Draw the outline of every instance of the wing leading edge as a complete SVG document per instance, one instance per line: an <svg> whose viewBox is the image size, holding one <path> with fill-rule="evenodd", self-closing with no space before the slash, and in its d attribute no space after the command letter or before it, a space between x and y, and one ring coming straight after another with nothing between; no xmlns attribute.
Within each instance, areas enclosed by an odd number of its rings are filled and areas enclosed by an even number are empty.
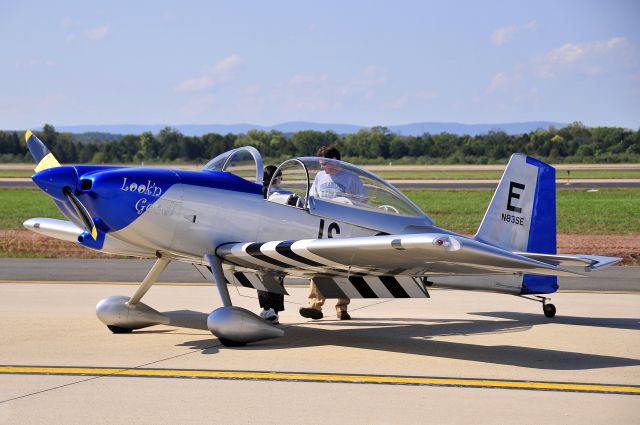
<svg viewBox="0 0 640 425"><path fill-rule="evenodd" d="M558 276L575 276L580 274L572 271L461 236L436 233L393 235L330 239L313 239L293 241L280 241L222 244L216 251L217 255L233 265L255 270L284 272L291 275L310 276L324 275L333 276L440 276L471 275L528 274Z"/></svg>

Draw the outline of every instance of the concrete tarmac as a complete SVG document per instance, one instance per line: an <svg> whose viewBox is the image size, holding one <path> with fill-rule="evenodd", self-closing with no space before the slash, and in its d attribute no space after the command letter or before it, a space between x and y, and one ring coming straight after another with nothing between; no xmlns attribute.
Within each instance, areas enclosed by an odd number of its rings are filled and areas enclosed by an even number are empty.
<svg viewBox="0 0 640 425"><path fill-rule="evenodd" d="M436 290L428 300L353 300L349 308L354 320L338 321L332 314L332 299L325 305L325 319L312 322L299 316L296 309L306 301L307 287L290 287L285 310L280 317L286 336L237 348L225 348L206 329L206 314L221 305L213 286L156 285L142 301L171 317L172 326L156 326L123 335L112 334L95 318L95 303L109 295L131 295L137 286L86 282L38 284L5 279L0 285L0 423L112 424L117 423L239 423L262 424L310 423L513 423L614 424L637 423L640 413L640 296L631 294L560 293L552 296L559 313L554 319L544 318L539 304L508 295ZM235 304L258 312L255 290L231 287L231 295Z"/></svg>
<svg viewBox="0 0 640 425"><path fill-rule="evenodd" d="M153 265L154 260L131 259L28 259L0 258L0 281L55 282L60 283L81 281L137 283L141 282ZM587 273L585 277L567 278L559 278L560 290L605 291L624 291L631 292L640 291L640 267L634 266L625 267L616 266L593 272ZM200 271L191 265L173 261L159 278L159 282L194 284L210 284L209 272L205 270ZM287 285L307 285L308 281L301 279L287 279ZM481 276L477 280L484 280Z"/></svg>

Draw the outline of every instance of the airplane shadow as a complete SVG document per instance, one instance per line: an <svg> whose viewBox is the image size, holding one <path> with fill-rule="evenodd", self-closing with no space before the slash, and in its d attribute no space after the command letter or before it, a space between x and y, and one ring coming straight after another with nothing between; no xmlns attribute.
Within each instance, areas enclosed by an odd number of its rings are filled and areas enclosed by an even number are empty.
<svg viewBox="0 0 640 425"><path fill-rule="evenodd" d="M640 322L634 319L620 318L596 318L564 316L548 319L540 314L505 312L479 312L471 314L507 320L476 319L466 320L451 320L356 318L348 322L335 320L307 321L283 325L285 337L252 343L238 349L248 351L301 348L323 346L338 346L419 355L427 357L437 357L539 369L560 370L582 370L640 365L640 359L601 355L559 350L508 345L489 346L463 342L440 341L433 338L447 336L466 336L526 331L535 326L542 326L555 323L582 326L640 330ZM171 318L171 325L196 329L205 330L207 314L186 310L162 313ZM220 346L216 339L212 337L180 343L180 345L202 350L202 354L216 354ZM315 327L322 324L330 325L331 329ZM314 327L305 326L312 323Z"/></svg>

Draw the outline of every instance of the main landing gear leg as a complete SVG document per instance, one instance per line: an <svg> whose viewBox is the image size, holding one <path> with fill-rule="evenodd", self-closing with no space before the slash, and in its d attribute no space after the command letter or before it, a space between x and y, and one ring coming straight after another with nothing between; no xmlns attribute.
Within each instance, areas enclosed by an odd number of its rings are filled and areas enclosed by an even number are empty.
<svg viewBox="0 0 640 425"><path fill-rule="evenodd" d="M156 281L160 275L166 268L171 260L162 256L159 252L156 261L147 275L132 297L118 296L107 297L99 302L96 307L96 312L99 319L114 333L128 333L135 329L138 329L158 324L169 324L170 319L152 308L140 302L142 298Z"/></svg>
<svg viewBox="0 0 640 425"><path fill-rule="evenodd" d="M535 298L533 298L524 295L520 295L520 297L530 300L542 303L544 315L548 318L553 318L556 314L556 309L555 304L547 303L551 299L546 297L536 295Z"/></svg>
<svg viewBox="0 0 640 425"><path fill-rule="evenodd" d="M205 256L210 265L211 269L223 306L214 310L208 317L207 322L207 327L220 341L224 345L229 347L238 346L243 346L250 342L254 342L266 339L280 337L284 335L284 331L274 326L249 310L234 306L232 304L227 285L227 282L223 272L221 261L217 256L210 254Z"/></svg>

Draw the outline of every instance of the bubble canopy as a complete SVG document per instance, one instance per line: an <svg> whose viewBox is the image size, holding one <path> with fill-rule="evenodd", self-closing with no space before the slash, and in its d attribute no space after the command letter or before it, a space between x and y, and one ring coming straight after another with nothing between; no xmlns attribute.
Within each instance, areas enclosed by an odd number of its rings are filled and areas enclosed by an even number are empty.
<svg viewBox="0 0 640 425"><path fill-rule="evenodd" d="M314 198L333 203L352 206L359 209L372 210L389 214L416 217L425 217L424 213L410 200L397 189L378 176L364 169L343 161L333 159L314 157L302 157L290 159L281 164L273 177L269 187L268 198L278 199L276 195L291 194L298 198L297 206L306 208Z"/></svg>
<svg viewBox="0 0 640 425"><path fill-rule="evenodd" d="M419 217L431 221L416 205L397 189L378 176L362 168L340 160L316 157L298 157L283 162L274 173L268 187L267 200L285 204L295 207L309 209L310 204L317 200L355 209L366 210L398 216ZM263 185L263 160L258 150L250 146L245 146L221 154L205 165L203 169L229 172Z"/></svg>

